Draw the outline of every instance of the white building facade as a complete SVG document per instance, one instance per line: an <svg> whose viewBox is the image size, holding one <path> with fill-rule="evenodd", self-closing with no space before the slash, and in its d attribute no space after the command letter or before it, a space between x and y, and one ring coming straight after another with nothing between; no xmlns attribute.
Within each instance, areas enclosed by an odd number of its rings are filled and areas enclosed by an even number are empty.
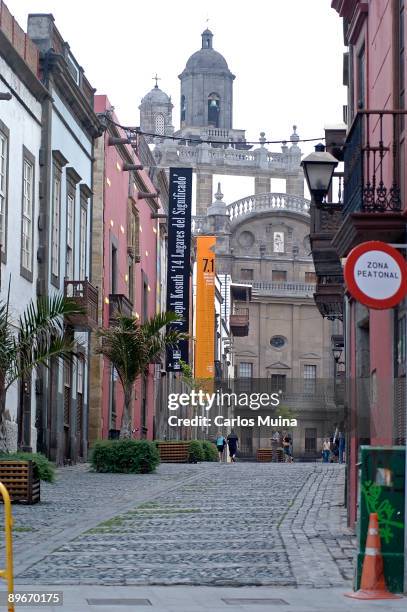
<svg viewBox="0 0 407 612"><path fill-rule="evenodd" d="M5 304L9 300L10 319L17 329L19 317L30 301L36 299L38 231L36 220L38 215L40 170L39 155L41 143L42 103L49 95L37 77L38 63L38 52L34 45L24 33L24 46L16 36L22 32L3 3L0 30L0 92L3 98L0 102L0 228L1 262L0 301ZM36 449L35 406L35 377L30 377L13 385L7 393L5 406L6 448L10 451L19 449L27 450Z"/></svg>

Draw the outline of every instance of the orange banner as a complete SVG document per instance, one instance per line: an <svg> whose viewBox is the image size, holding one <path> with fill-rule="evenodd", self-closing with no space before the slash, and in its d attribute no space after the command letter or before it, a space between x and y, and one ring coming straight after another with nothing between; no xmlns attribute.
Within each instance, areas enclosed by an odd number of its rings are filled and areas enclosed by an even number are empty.
<svg viewBox="0 0 407 612"><path fill-rule="evenodd" d="M216 242L216 238L212 236L197 236L197 276L196 299L196 335L195 358L195 377L205 379L214 378L215 338L215 256L214 249Z"/></svg>

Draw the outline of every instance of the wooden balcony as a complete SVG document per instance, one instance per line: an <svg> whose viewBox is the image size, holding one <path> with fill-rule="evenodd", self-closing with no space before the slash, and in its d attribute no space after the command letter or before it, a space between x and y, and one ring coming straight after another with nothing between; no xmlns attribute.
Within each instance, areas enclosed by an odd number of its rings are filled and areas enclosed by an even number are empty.
<svg viewBox="0 0 407 612"><path fill-rule="evenodd" d="M86 331L98 327L98 289L93 286L87 279L83 280L64 280L64 296L73 300L84 310L84 313L72 316L66 318L66 323L76 329Z"/></svg>
<svg viewBox="0 0 407 612"><path fill-rule="evenodd" d="M119 314L127 317L131 317L133 312L133 305L127 297L123 294L109 294L109 319L110 323L114 323L115 320Z"/></svg>
<svg viewBox="0 0 407 612"><path fill-rule="evenodd" d="M234 313L230 315L230 328L233 335L237 337L241 337L248 336L249 332L249 308L237 308Z"/></svg>
<svg viewBox="0 0 407 612"><path fill-rule="evenodd" d="M315 303L321 315L329 320L343 320L343 309L344 289L341 276L337 277L333 276L331 277L319 277L314 296Z"/></svg>

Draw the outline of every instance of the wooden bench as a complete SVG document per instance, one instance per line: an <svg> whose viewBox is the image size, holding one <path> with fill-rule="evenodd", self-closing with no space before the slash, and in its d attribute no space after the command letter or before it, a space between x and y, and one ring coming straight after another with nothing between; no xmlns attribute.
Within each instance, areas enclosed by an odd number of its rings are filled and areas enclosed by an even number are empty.
<svg viewBox="0 0 407 612"><path fill-rule="evenodd" d="M0 459L0 480L7 489L9 493L12 502L16 502L28 504L34 504L40 502L40 479L34 476L34 466L32 461L24 460L16 460Z"/></svg>
<svg viewBox="0 0 407 612"><path fill-rule="evenodd" d="M284 451L280 448L276 449L266 448L261 448L257 450L256 457L256 462L285 462Z"/></svg>
<svg viewBox="0 0 407 612"><path fill-rule="evenodd" d="M257 462L271 462L272 460L272 449L270 448L259 448L256 454L256 458Z"/></svg>
<svg viewBox="0 0 407 612"><path fill-rule="evenodd" d="M185 441L178 442L160 442L157 444L160 455L160 459L162 463L187 463L188 461L189 442Z"/></svg>

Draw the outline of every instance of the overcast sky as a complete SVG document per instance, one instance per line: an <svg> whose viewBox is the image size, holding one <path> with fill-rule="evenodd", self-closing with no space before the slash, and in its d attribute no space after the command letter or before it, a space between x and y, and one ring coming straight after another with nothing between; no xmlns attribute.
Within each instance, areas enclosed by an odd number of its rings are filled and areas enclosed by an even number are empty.
<svg viewBox="0 0 407 612"><path fill-rule="evenodd" d="M97 92L107 94L123 125L139 125L138 105L141 99L154 85L152 78L156 71L160 77L159 86L171 96L174 104L173 125L179 127L179 76L189 56L201 47L201 33L208 24L214 34L213 47L223 54L236 78L234 82L234 127L247 130L246 137L251 140L257 139L260 131L265 131L267 139L288 139L295 123L302 138L320 137L326 124L336 124L342 121L342 107L346 102L345 90L342 84L342 61L343 51L342 21L330 5L330 0L253 0L249 2L240 0L148 0L6 0L9 8L25 30L29 13L48 12L53 14L58 28ZM228 181L223 189L226 202L250 194L251 184ZM311 150L313 145L304 143L301 147L305 153Z"/></svg>

